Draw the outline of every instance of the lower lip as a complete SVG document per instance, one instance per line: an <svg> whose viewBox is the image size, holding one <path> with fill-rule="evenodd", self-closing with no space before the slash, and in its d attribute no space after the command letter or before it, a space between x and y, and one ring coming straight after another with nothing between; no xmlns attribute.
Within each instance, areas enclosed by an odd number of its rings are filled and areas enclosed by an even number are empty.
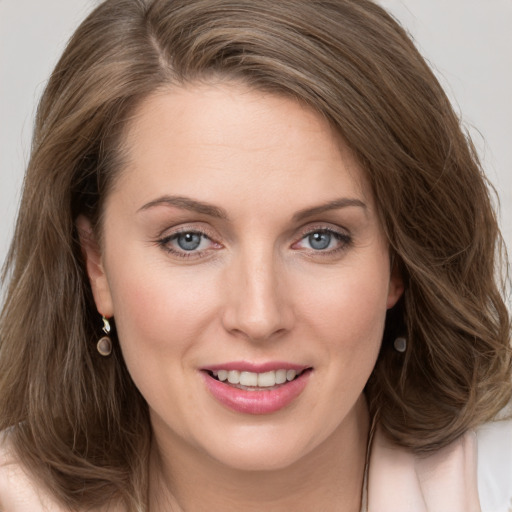
<svg viewBox="0 0 512 512"><path fill-rule="evenodd" d="M273 389L257 391L249 391L237 388L215 379L205 372L202 372L205 383L211 394L222 404L232 410L241 413L257 415L268 414L276 412L284 408L294 401L303 391L309 379L312 370L307 370L294 380Z"/></svg>

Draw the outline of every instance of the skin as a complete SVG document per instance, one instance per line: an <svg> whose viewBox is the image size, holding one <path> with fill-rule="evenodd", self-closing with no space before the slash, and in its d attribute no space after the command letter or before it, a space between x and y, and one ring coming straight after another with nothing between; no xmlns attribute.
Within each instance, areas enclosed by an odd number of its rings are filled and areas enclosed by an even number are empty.
<svg viewBox="0 0 512 512"><path fill-rule="evenodd" d="M139 107L126 132L128 160L106 202L101 247L96 241L86 218L78 219L87 266L98 312L114 319L128 371L149 405L155 443L151 460L151 510L212 510L251 510L284 511L292 510L359 511L369 426L368 412L362 391L375 363L380 346L387 309L394 305L404 289L400 277L390 270L389 251L368 185L354 156L321 116L288 97L253 91L240 84L222 83L170 89L148 97ZM205 388L201 367L239 360L254 362L285 361L313 368L304 392L287 407L271 414L255 415L235 412L220 404ZM176 231L202 233L198 249L184 251ZM325 249L313 244L313 232L330 242ZM213 208L192 207L190 199Z"/></svg>

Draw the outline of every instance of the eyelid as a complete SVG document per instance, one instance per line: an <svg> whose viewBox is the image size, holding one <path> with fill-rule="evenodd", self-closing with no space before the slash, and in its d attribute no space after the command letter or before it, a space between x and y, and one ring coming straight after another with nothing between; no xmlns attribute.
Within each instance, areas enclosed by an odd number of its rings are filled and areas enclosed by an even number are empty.
<svg viewBox="0 0 512 512"><path fill-rule="evenodd" d="M341 235L344 236L351 237L350 231L347 229L340 226L336 226L329 223L314 223L301 227L299 230L299 234L297 239L301 239L311 234L319 231L323 231Z"/></svg>
<svg viewBox="0 0 512 512"><path fill-rule="evenodd" d="M160 232L155 238L159 240L164 239L168 239L174 236L178 235L182 233L194 233L201 234L207 237L212 240L215 240L219 238L218 233L212 229L207 225L201 222L193 222L189 223L180 223L174 226L167 227Z"/></svg>

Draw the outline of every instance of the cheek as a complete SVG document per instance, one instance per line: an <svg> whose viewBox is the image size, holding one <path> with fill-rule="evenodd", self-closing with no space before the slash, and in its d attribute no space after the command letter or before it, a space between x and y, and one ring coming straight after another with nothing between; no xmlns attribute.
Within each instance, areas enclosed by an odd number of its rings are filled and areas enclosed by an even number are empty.
<svg viewBox="0 0 512 512"><path fill-rule="evenodd" d="M375 322L380 324L387 311L388 281L385 273L369 272L365 269L347 268L344 272L334 273L323 282L305 283L307 290L303 290L301 295L305 298L303 306L315 316L320 322L330 326L337 325L342 328L345 333L355 335L366 325L370 329Z"/></svg>
<svg viewBox="0 0 512 512"><path fill-rule="evenodd" d="M201 279L186 272L173 272L164 265L132 265L128 264L117 265L112 272L110 281L114 307L114 312L117 330L127 364L132 360L136 361L140 356L140 352L144 350L145 356L157 358L167 353L173 354L186 351L197 342L197 333L207 319L213 315L214 301L207 276Z"/></svg>
<svg viewBox="0 0 512 512"><path fill-rule="evenodd" d="M372 369L381 344L387 309L388 283L388 272L386 267L381 265L362 265L357 267L346 267L343 272L334 273L322 282L310 283L306 294L304 289L299 295L306 297L301 306L304 315L311 327L315 329L316 337L322 339L326 348L346 370L352 373L355 367Z"/></svg>
<svg viewBox="0 0 512 512"><path fill-rule="evenodd" d="M183 386L183 378L190 375L191 362L200 345L200 337L213 314L214 307L209 286L202 280L195 280L188 276L170 271L167 265L140 266L138 271L134 271L137 267L126 260L122 265L118 264L112 272L110 280L114 305L115 323L124 361L135 384L153 410L165 411L172 416L181 417L183 413L180 407L181 402L190 403L194 402L193 389Z"/></svg>

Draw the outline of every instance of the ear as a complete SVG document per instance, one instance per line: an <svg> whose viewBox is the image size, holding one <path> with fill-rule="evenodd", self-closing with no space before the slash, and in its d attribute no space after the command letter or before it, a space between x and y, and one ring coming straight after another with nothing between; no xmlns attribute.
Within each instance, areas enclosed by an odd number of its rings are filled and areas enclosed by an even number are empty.
<svg viewBox="0 0 512 512"><path fill-rule="evenodd" d="M109 284L106 276L102 259L101 250L92 228L91 222L85 216L81 215L77 218L76 225L82 252L85 259L87 272L97 309L100 314L108 318L114 316L113 305Z"/></svg>
<svg viewBox="0 0 512 512"><path fill-rule="evenodd" d="M404 291L404 281L396 261L393 257L391 264L392 265L391 269L389 287L388 289L387 306L388 309L392 308L398 301L402 295Z"/></svg>

